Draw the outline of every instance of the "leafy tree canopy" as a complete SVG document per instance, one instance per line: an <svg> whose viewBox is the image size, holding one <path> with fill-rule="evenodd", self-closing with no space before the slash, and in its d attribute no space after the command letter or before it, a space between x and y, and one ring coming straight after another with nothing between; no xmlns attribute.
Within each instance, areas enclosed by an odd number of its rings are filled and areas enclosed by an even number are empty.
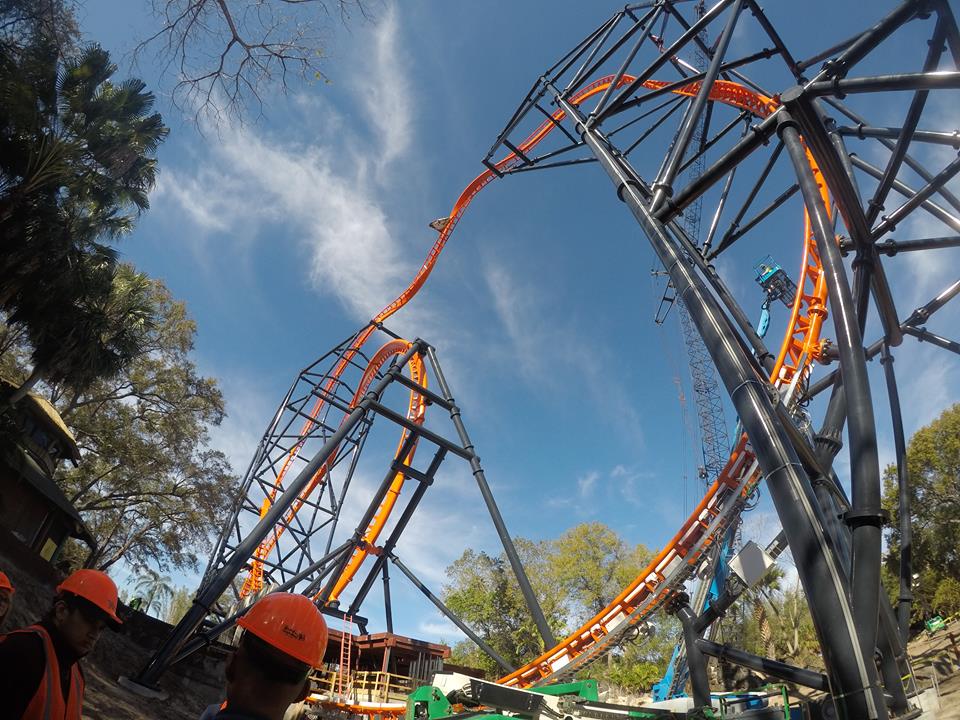
<svg viewBox="0 0 960 720"><path fill-rule="evenodd" d="M935 597L943 580L960 580L960 503L960 404L954 404L928 425L922 428L911 438L907 450L908 483L912 534L912 558L914 581L914 619L921 620L936 609ZM893 517L887 530L888 548L886 574L888 591L897 592L900 543L899 520L899 497L895 466L890 466L885 470L883 504Z"/></svg>
<svg viewBox="0 0 960 720"><path fill-rule="evenodd" d="M66 383L44 382L36 387L56 406L76 437L83 456L77 468L61 469L58 480L99 543L95 566L106 569L122 559L136 567L196 567L199 555L208 551L210 532L218 526L238 484L224 455L208 446L208 429L219 424L224 416L223 397L215 381L200 374L190 357L196 328L183 303L175 301L161 281L147 281L148 324L139 353L123 371L108 379L97 379L81 391ZM28 352L21 334L8 332L1 344L0 368L9 375L27 374L22 364Z"/></svg>
<svg viewBox="0 0 960 720"><path fill-rule="evenodd" d="M652 554L642 545L631 547L612 529L595 521L575 526L553 541L534 542L520 538L516 542L526 570L549 624L559 638L564 636L607 605L645 567ZM520 666L543 652L543 645L506 558L468 550L446 570L450 581L443 591L445 603L500 654L515 666ZM607 665L597 664L587 673L635 691L647 686L661 675L675 638L672 619L657 619L659 632L640 637L611 654ZM484 669L491 677L499 675L499 668L470 641L462 641L453 648L453 662Z"/></svg>
<svg viewBox="0 0 960 720"><path fill-rule="evenodd" d="M0 5L0 253L0 304L9 324L26 329L33 369L25 390L41 377L82 389L85 384L117 372L137 352L145 330L142 300L144 281L133 274L120 275L112 243L131 229L138 214L148 208L147 194L156 181L156 149L168 133L159 114L152 111L154 99L140 79L114 80L116 68L106 51L95 45L77 50L75 22L67 4L53 0L1 0Z"/></svg>

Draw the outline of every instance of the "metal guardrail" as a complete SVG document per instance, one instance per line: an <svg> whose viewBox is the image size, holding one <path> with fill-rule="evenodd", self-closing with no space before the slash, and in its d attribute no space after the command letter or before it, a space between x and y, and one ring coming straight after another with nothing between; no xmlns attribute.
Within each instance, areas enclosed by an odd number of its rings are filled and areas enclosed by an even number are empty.
<svg viewBox="0 0 960 720"><path fill-rule="evenodd" d="M315 671L311 677L314 683L314 693L324 696L332 702L348 705L367 703L405 702L408 695L420 685L424 684L422 680L397 674L377 671L358 671L349 673L342 686L348 688L347 692L337 693L337 687L340 674L336 669Z"/></svg>

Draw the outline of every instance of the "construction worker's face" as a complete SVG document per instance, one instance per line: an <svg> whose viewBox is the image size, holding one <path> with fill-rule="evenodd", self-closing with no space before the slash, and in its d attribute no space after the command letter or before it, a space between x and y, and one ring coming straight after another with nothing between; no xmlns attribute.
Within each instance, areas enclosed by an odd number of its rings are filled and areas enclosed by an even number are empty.
<svg viewBox="0 0 960 720"><path fill-rule="evenodd" d="M60 602L56 606L55 620L57 627L67 644L79 658L90 653L95 646L101 633L106 626L106 617L77 608L68 607L66 603Z"/></svg>
<svg viewBox="0 0 960 720"><path fill-rule="evenodd" d="M0 622L2 622L11 606L12 598L12 592L8 589L0 589Z"/></svg>

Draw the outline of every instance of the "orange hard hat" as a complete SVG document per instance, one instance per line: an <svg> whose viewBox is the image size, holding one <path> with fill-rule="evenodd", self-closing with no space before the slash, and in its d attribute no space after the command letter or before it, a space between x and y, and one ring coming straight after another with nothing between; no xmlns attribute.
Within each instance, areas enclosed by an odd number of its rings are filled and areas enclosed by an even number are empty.
<svg viewBox="0 0 960 720"><path fill-rule="evenodd" d="M317 667L322 664L327 645L328 633L326 622L314 603L307 597L297 594L277 592L267 595L254 604L246 614L236 622L239 626L283 653L311 667Z"/></svg>
<svg viewBox="0 0 960 720"><path fill-rule="evenodd" d="M4 572L0 571L0 590L6 589L10 591L12 595L15 591L15 589L12 584L8 577Z"/></svg>
<svg viewBox="0 0 960 720"><path fill-rule="evenodd" d="M116 626L123 623L116 614L118 599L118 592L115 584L105 572L91 569L80 569L71 574L56 588L58 593L63 592L69 592L88 601L104 612Z"/></svg>

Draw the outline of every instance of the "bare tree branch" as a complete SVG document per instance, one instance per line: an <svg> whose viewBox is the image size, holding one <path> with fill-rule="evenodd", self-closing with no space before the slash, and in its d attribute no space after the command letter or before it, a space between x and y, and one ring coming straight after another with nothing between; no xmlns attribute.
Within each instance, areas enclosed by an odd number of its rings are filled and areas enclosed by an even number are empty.
<svg viewBox="0 0 960 720"><path fill-rule="evenodd" d="M322 68L332 15L336 14L342 24L348 23L356 11L364 21L372 19L364 0L153 0L153 11L163 26L134 49L135 62L143 59L148 51L153 51L160 62L161 74L176 75L171 94L175 105L193 114L197 121L203 118L219 120L225 115L241 121L248 112L262 113L264 93L275 89L286 94L298 80L329 81Z"/></svg>

